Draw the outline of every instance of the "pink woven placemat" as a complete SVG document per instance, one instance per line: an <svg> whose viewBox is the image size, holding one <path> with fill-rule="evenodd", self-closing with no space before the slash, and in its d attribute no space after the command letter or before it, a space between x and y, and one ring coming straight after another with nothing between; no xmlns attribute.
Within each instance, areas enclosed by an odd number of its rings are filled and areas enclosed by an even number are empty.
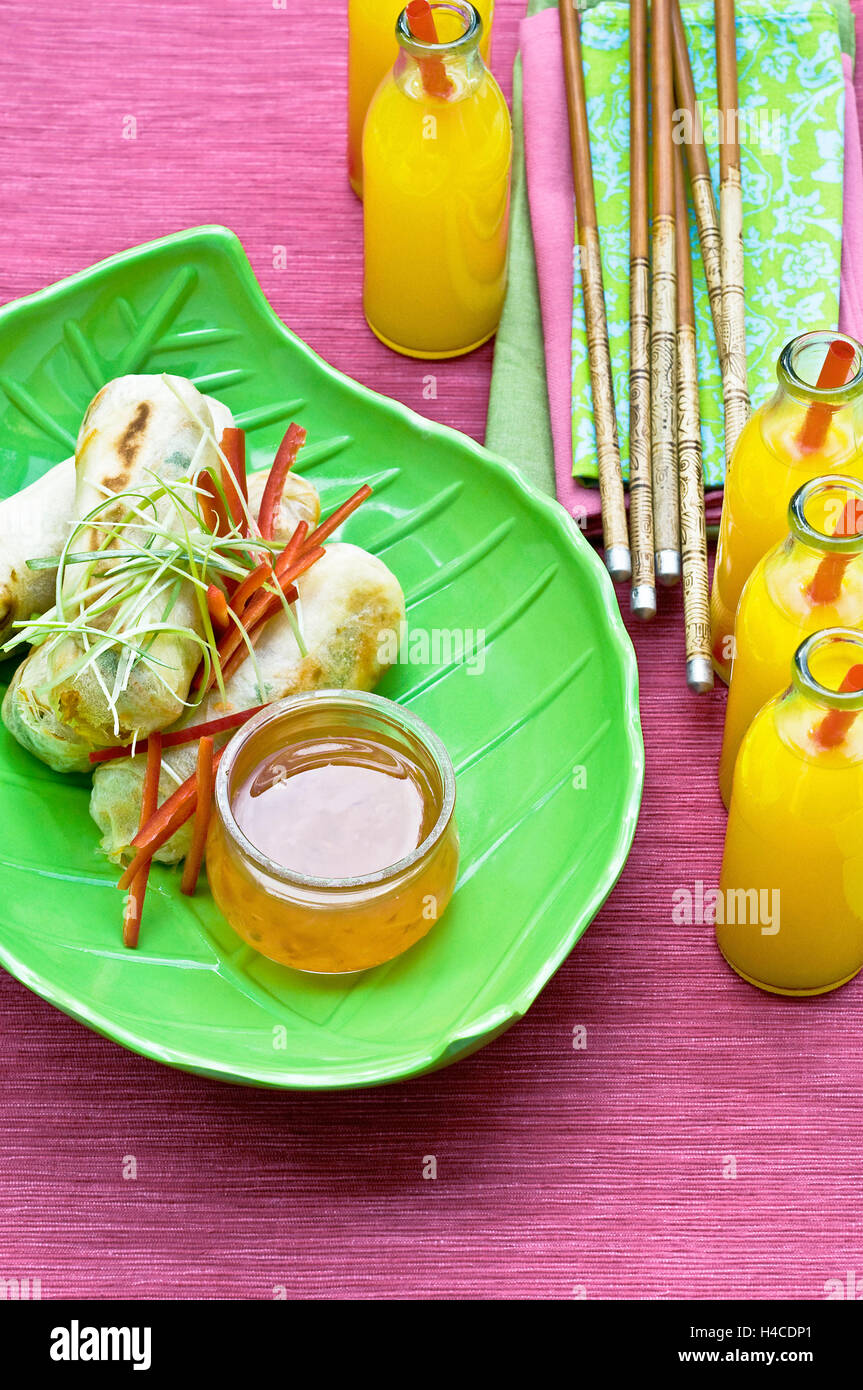
<svg viewBox="0 0 863 1390"><path fill-rule="evenodd" d="M736 979L719 960L708 928L672 926L672 890L716 880L724 825L714 779L724 695L698 700L685 692L677 599L652 628L637 631L648 767L643 812L632 856L614 896L524 1021L491 1047L446 1072L385 1090L328 1096L268 1093L210 1083L141 1060L79 1027L0 973L0 1278L40 1278L43 1297L412 1297L823 1297L825 1281L862 1268L860 1099L862 985L805 1004L764 998ZM88 0L66 8L3 0L0 149L4 205L0 228L0 298L22 295L126 246L191 225L220 220L239 232L271 302L295 330L335 365L435 418L482 436L491 350L435 368L437 399L424 397L424 367L391 356L365 330L360 311L361 213L345 185L343 161L344 25L328 23L326 8L246 0L125 0L110 7ZM521 0L498 0L494 66L508 79ZM425 1156L437 1156L437 1180L423 1179ZM123 139L125 117L136 118L137 140ZM287 248L287 271L273 269L278 246Z"/></svg>

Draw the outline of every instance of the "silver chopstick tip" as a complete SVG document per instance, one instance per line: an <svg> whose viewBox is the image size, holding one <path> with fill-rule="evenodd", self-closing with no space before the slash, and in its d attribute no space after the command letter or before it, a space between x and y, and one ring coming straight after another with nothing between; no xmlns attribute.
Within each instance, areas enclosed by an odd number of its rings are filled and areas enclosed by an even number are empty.
<svg viewBox="0 0 863 1390"><path fill-rule="evenodd" d="M686 672L687 684L692 691L698 693L705 693L713 689L714 683L713 669L710 659L703 656L695 656L688 659L686 665Z"/></svg>
<svg viewBox="0 0 863 1390"><path fill-rule="evenodd" d="M656 591L654 585L641 584L634 586L631 592L631 610L633 614L642 620L647 621L655 617L657 609Z"/></svg>
<svg viewBox="0 0 863 1390"><path fill-rule="evenodd" d="M605 562L612 579L616 583L627 582L631 580L631 553L628 547L620 545L612 545L605 550Z"/></svg>
<svg viewBox="0 0 863 1390"><path fill-rule="evenodd" d="M664 586L672 586L678 583L681 577L681 559L679 551L668 549L655 552L655 570L657 581Z"/></svg>

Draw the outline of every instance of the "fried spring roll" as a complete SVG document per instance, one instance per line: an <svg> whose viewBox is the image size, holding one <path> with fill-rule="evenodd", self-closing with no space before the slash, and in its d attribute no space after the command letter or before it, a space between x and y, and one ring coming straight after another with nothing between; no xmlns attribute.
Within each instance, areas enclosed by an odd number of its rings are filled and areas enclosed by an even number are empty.
<svg viewBox="0 0 863 1390"><path fill-rule="evenodd" d="M56 465L32 484L0 503L0 647L12 634L12 623L43 615L55 602L56 571L52 569L30 570L26 564L29 559L59 556L68 537L74 514L75 482L75 458L70 458Z"/></svg>
<svg viewBox="0 0 863 1390"><path fill-rule="evenodd" d="M145 735L174 722L182 715L193 675L201 659L202 616L192 583L182 581L171 592L144 599L131 624L146 632L148 623L167 623L169 628L147 637L145 659L114 642L91 661L79 636L60 636L35 648L16 673L3 704L3 722L21 744L57 771L88 770L91 749ZM142 375L124 377L110 383L94 398L81 424L75 458L75 492L70 515L80 519L108 500L94 525L82 527L72 542L75 552L95 551L104 543L107 526L128 514L128 498L112 506L109 496L135 489L151 493L160 479L175 484L194 471L211 468L218 473L220 462L215 442L232 418L226 407L203 396L185 378ZM300 518L315 522L320 508L314 487L294 478L285 492L279 519L289 534ZM154 505L159 524L173 534L188 526L188 515L168 494ZM73 607L90 568L81 564L68 566L61 591L67 611ZM124 530L117 547L145 543L151 534L145 518ZM264 479L252 485L252 506L259 504Z"/></svg>

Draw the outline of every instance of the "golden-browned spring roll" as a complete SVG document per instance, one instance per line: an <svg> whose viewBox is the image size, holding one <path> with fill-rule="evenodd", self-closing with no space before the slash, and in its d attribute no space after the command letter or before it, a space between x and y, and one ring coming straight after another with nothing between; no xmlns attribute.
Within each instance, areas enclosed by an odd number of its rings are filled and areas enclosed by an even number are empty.
<svg viewBox="0 0 863 1390"><path fill-rule="evenodd" d="M13 623L43 614L54 604L56 571L52 569L31 570L26 564L29 559L59 556L73 524L75 487L75 458L69 458L55 466L33 483L0 503L0 646L11 636Z"/></svg>
<svg viewBox="0 0 863 1390"><path fill-rule="evenodd" d="M110 743L123 729L133 736L166 726L180 716L200 654L201 615L192 584L168 575L150 591L145 587L129 620L130 644L100 639L97 631L84 639L61 631L36 648L18 670L4 701L3 718L9 731L27 748L58 771L86 765L88 750ZM204 467L219 468L219 457L212 435L215 427L209 407L194 385L182 378L142 375L117 378L96 394L84 417L76 444L74 514L79 520L71 542L75 553L96 553L105 543L107 529L129 516L129 490L151 493L164 481L191 490L179 480ZM149 505L143 499L136 502L146 515L118 534L92 572L88 564L69 565L61 589L65 611L74 613L86 587L98 581L114 549L146 545L154 535L150 516L172 536L189 524L182 508L169 493ZM156 622L166 626L138 643L137 636ZM95 623L103 632L110 622L110 610ZM102 509L93 523L85 520L97 506Z"/></svg>
<svg viewBox="0 0 863 1390"><path fill-rule="evenodd" d="M74 456L56 465L28 487L0 502L0 648L13 634L13 625L43 615L54 605L56 594L56 570L48 568L30 569L26 561L38 558L59 557L76 519L76 471ZM307 520L311 530L319 519L320 505L316 488L294 472L286 480L282 509L282 531L290 518ZM234 425L231 411L214 397L204 396L213 421L215 438L220 439L224 430ZM269 468L249 475L249 506L253 517L257 518Z"/></svg>

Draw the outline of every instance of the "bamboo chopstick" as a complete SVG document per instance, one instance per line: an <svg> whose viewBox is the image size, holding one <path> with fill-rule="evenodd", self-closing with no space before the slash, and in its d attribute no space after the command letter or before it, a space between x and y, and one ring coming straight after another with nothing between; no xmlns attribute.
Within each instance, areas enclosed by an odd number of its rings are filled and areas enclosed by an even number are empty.
<svg viewBox="0 0 863 1390"><path fill-rule="evenodd" d="M677 286L677 387L678 457L680 488L680 514L687 684L695 692L705 692L713 688L707 547L702 464L701 429L691 255L683 159L680 147L676 145L674 151Z"/></svg>
<svg viewBox="0 0 863 1390"><path fill-rule="evenodd" d="M630 0L630 404L629 449L630 538L632 562L631 611L642 619L651 619L656 614L652 484L651 480L649 242L647 22L647 0Z"/></svg>
<svg viewBox="0 0 863 1390"><path fill-rule="evenodd" d="M721 256L721 238L713 185L703 133L687 43L686 30L678 0L672 0L672 28L676 98L679 109L687 113L689 127L685 143L690 185L721 373L724 405L727 412L731 386L723 326Z"/></svg>
<svg viewBox="0 0 863 1390"><path fill-rule="evenodd" d="M579 23L573 0L558 0L563 51L581 273L596 439L606 567L615 581L628 581L631 577L631 561L617 429L590 148Z"/></svg>
<svg viewBox="0 0 863 1390"><path fill-rule="evenodd" d="M729 384L725 407L726 456L729 458L749 414L750 407L746 371L746 341L744 287L743 214L738 121L738 97L735 10L734 0L715 0L716 49L720 129L720 216L723 329Z"/></svg>
<svg viewBox="0 0 863 1390"><path fill-rule="evenodd" d="M673 115L674 107L672 65L671 0L651 0L651 24L653 71L653 261L651 359L651 416L654 534L656 578L661 584L670 585L679 581L681 569L679 521L679 499L675 421L676 308Z"/></svg>

